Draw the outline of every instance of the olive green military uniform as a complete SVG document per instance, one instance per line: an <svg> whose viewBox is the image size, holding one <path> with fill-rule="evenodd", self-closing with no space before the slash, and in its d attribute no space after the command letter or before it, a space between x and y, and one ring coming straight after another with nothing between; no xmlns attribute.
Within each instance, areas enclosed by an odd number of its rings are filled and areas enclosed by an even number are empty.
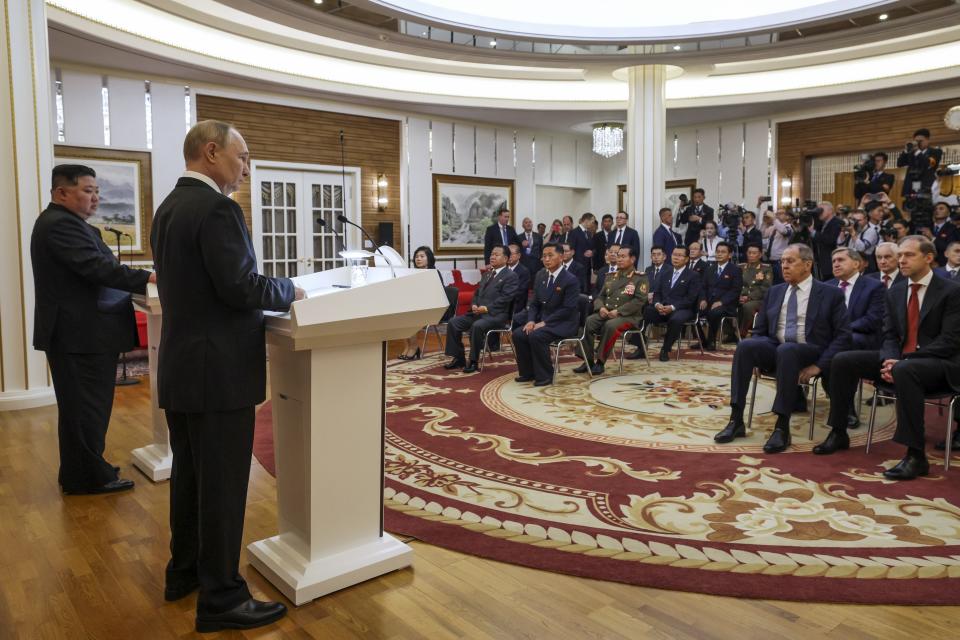
<svg viewBox="0 0 960 640"><path fill-rule="evenodd" d="M594 339L600 334L600 360L604 362L619 336L625 331L639 326L642 321L644 308L650 287L646 275L632 269L628 272L619 271L607 277L602 290L594 302L594 312L586 319L586 334L584 345L588 362L592 363L595 359ZM617 312L617 318L602 318L599 312L601 308ZM626 293L629 285L633 286L632 293Z"/></svg>
<svg viewBox="0 0 960 640"><path fill-rule="evenodd" d="M754 314L759 311L766 293L773 283L773 271L770 265L760 263L755 267L745 263L740 265L743 275L743 284L741 296L747 296L747 301L740 306L739 324L742 335L747 335L750 328L752 328Z"/></svg>

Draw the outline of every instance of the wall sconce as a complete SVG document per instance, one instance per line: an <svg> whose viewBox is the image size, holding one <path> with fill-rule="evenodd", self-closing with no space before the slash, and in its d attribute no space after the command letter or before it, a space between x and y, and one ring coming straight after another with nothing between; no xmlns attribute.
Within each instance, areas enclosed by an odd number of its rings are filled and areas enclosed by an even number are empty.
<svg viewBox="0 0 960 640"><path fill-rule="evenodd" d="M388 199L386 194L386 190L388 186L388 183L384 174L380 172L377 177L377 199L378 211L382 212L385 211L388 203Z"/></svg>
<svg viewBox="0 0 960 640"><path fill-rule="evenodd" d="M791 175L781 181L781 190L782 196L780 200L781 204L788 207L793 201L792 194L792 188L793 184Z"/></svg>

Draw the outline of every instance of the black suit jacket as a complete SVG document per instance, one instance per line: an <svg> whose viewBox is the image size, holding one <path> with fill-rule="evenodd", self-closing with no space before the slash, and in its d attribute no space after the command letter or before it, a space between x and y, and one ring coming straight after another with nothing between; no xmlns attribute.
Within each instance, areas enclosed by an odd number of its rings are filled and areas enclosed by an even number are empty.
<svg viewBox="0 0 960 640"><path fill-rule="evenodd" d="M669 262L674 248L683 245L682 239L679 234L671 230L668 231L661 223L654 232L652 246L662 246Z"/></svg>
<svg viewBox="0 0 960 640"><path fill-rule="evenodd" d="M883 273L879 271L863 274L868 278L875 279L882 282ZM898 270L893 280L893 284L895 284L903 279L903 277Z"/></svg>
<svg viewBox="0 0 960 640"><path fill-rule="evenodd" d="M885 308L884 302L886 291L882 282L877 279L867 278L861 275L854 285L847 307L853 345L854 349L878 349L881 343ZM835 278L826 282L827 285L839 288L839 280Z"/></svg>
<svg viewBox="0 0 960 640"><path fill-rule="evenodd" d="M521 262L514 266L513 272L517 277L517 289L514 298L514 308L515 312L525 309L528 301L529 288L531 276L531 273Z"/></svg>
<svg viewBox="0 0 960 640"><path fill-rule="evenodd" d="M528 306L528 322L544 322L547 328L558 335L571 336L576 335L579 325L579 283L575 276L568 271L561 271L555 280L552 288L547 287L550 273L543 268L537 275L533 295Z"/></svg>
<svg viewBox="0 0 960 640"><path fill-rule="evenodd" d="M886 295L886 310L883 345L880 354L881 361L888 359L936 358L947 361L947 380L954 391L960 391L960 284L941 278L933 277L921 304L917 341L917 350L909 354L902 354L902 348L906 338L909 279L905 278L891 286Z"/></svg>
<svg viewBox="0 0 960 640"><path fill-rule="evenodd" d="M653 302L671 306L678 310L684 310L697 311L702 285L700 274L686 267L678 278L676 283L672 288L673 270L666 274L662 271L658 283Z"/></svg>
<svg viewBox="0 0 960 640"><path fill-rule="evenodd" d="M837 247L837 242L841 229L840 223L835 215L826 223L823 226L813 239L814 243L821 280L828 280L832 278L832 253Z"/></svg>
<svg viewBox="0 0 960 640"><path fill-rule="evenodd" d="M872 175L869 182L863 182L855 184L854 193L856 202L859 203L862 198L865 194L880 193L884 193L889 194L895 182L895 175L883 172L881 173Z"/></svg>
<svg viewBox="0 0 960 640"><path fill-rule="evenodd" d="M706 222L714 220L714 210L706 204L702 204L698 214L696 206L691 203L677 215L677 225L687 224L687 228L684 237L684 244L688 246L692 242L699 241L701 231ZM698 223L689 221L690 215L700 215L701 219Z"/></svg>
<svg viewBox="0 0 960 640"><path fill-rule="evenodd" d="M850 349L852 342L844 294L839 289L814 279L808 301L804 327L805 341L820 348L821 352L816 364L822 371L827 371L833 357L839 352ZM763 309L757 316L753 331L753 337L765 337L777 341L777 326L781 309L789 286L786 282L770 287L764 298Z"/></svg>
<svg viewBox="0 0 960 640"><path fill-rule="evenodd" d="M486 317L498 322L506 322L509 317L509 308L517 293L518 285L518 275L505 266L498 274L494 275L493 271L486 272L474 292L472 298L472 304L478 306L486 306L488 310Z"/></svg>
<svg viewBox="0 0 960 640"><path fill-rule="evenodd" d="M625 226L620 241L620 246L626 246L633 247L639 261L640 255L640 239L637 230L629 226ZM616 241L618 233L617 227L614 227L612 231L608 234L607 245L608 246Z"/></svg>
<svg viewBox="0 0 960 640"><path fill-rule="evenodd" d="M708 304L708 308L715 302L721 302L724 309L731 311L736 309L743 286L742 272L737 264L727 261L722 276L718 277L718 263L710 263L704 275L703 298Z"/></svg>
<svg viewBox="0 0 960 640"><path fill-rule="evenodd" d="M499 223L495 223L487 227L484 240L484 264L489 264L489 260L492 249L496 246L504 246L502 235L500 231ZM519 243L516 232L511 225L506 225L506 230L508 238L508 244L513 243Z"/></svg>
<svg viewBox="0 0 960 640"><path fill-rule="evenodd" d="M662 265L658 274L654 275L656 270L655 265L649 265L645 270L645 274L647 277L650 287L650 292L656 292L659 286L661 279L666 276L668 277L672 275L672 264L666 263Z"/></svg>
<svg viewBox="0 0 960 640"><path fill-rule="evenodd" d="M34 225L30 247L36 298L34 321L33 345L36 350L75 353L116 353L128 351L136 344L136 325L132 303L128 300L111 305L99 304L106 288L143 294L151 272L122 266L102 239L98 230L64 207L51 203L39 216Z"/></svg>
<svg viewBox="0 0 960 640"><path fill-rule="evenodd" d="M897 167L908 167L908 173L914 170L917 174L923 188L930 188L936 179L936 171L942 159L943 153L942 149L935 147L928 147L919 154L914 153L902 153L898 156ZM902 190L902 196L906 197L914 192L913 187L913 180L907 175L903 181Z"/></svg>
<svg viewBox="0 0 960 640"><path fill-rule="evenodd" d="M948 219L937 232L931 229L931 233L934 233L934 243L937 250L937 262L941 267L945 267L947 263L945 256L946 248L953 242L960 241L960 229Z"/></svg>
<svg viewBox="0 0 960 640"><path fill-rule="evenodd" d="M162 335L159 352L157 388L160 408L181 412L230 411L258 404L265 399L265 334L262 310L287 311L294 300L295 290L292 281L286 278L269 278L257 273L256 258L240 205L199 180L181 177L174 189L161 204L154 219L151 240L157 271L159 295L163 311Z"/></svg>
<svg viewBox="0 0 960 640"><path fill-rule="evenodd" d="M605 263L605 253L608 242L607 241L608 234L601 229L590 238L591 247L593 254L590 260L590 264L591 272L601 268Z"/></svg>
<svg viewBox="0 0 960 640"><path fill-rule="evenodd" d="M568 241L574 251L574 261L580 263L588 274L592 271L592 260L584 255L586 251L594 248L591 240L583 229L578 225L571 230L568 236Z"/></svg>
<svg viewBox="0 0 960 640"><path fill-rule="evenodd" d="M566 266L566 270L576 277L583 293L589 293L589 277L590 271L574 259Z"/></svg>

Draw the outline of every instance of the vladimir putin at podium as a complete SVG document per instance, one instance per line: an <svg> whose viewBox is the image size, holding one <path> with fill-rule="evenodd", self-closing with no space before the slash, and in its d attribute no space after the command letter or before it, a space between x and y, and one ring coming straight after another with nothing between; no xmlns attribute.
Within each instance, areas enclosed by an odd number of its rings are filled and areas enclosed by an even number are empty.
<svg viewBox="0 0 960 640"><path fill-rule="evenodd" d="M119 478L117 469L104 459L105 440L113 402L118 355L133 348L136 337L136 324L129 292L143 293L148 281L156 280L150 272L122 266L102 239L98 230L86 221L97 211L99 195L94 169L80 165L59 165L53 169L51 195L52 201L36 220L31 239L31 254L36 298L33 346L46 353L57 400L60 465L58 481L66 494L100 494L132 489L133 480Z"/></svg>
<svg viewBox="0 0 960 640"><path fill-rule="evenodd" d="M284 311L305 294L286 278L268 278L257 273L255 254L240 206L228 196L249 176L249 154L243 137L228 124L210 120L197 123L187 134L183 151L187 169L157 211L151 236L163 316L157 383L160 407L166 410L173 460L171 481L171 558L166 571L166 600L178 600L199 588L195 629L201 632L258 627L280 619L287 611L283 603L254 601L238 571L254 430L255 406L265 400L265 334L262 309Z"/></svg>

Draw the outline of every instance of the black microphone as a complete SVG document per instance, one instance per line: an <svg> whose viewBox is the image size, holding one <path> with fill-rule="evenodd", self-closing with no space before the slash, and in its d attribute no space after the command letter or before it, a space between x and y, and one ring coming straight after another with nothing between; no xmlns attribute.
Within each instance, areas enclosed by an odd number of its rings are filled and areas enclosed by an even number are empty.
<svg viewBox="0 0 960 640"><path fill-rule="evenodd" d="M345 244L343 239L337 231L334 224L333 226L331 223L330 227L333 231L336 239L339 239L341 247L344 251L346 249ZM321 217L317 217L316 221L319 226L323 228L327 227L325 220Z"/></svg>
<svg viewBox="0 0 960 640"><path fill-rule="evenodd" d="M375 251L381 255L390 267L392 275L395 279L396 276L392 262L380 249L362 226L352 222L344 214L339 214L336 219L344 224L348 224L360 230L363 234L371 243L375 249Z"/></svg>
<svg viewBox="0 0 960 640"><path fill-rule="evenodd" d="M128 234L112 227L106 226L104 228L105 231L113 233L119 237L120 236L132 237Z"/></svg>

